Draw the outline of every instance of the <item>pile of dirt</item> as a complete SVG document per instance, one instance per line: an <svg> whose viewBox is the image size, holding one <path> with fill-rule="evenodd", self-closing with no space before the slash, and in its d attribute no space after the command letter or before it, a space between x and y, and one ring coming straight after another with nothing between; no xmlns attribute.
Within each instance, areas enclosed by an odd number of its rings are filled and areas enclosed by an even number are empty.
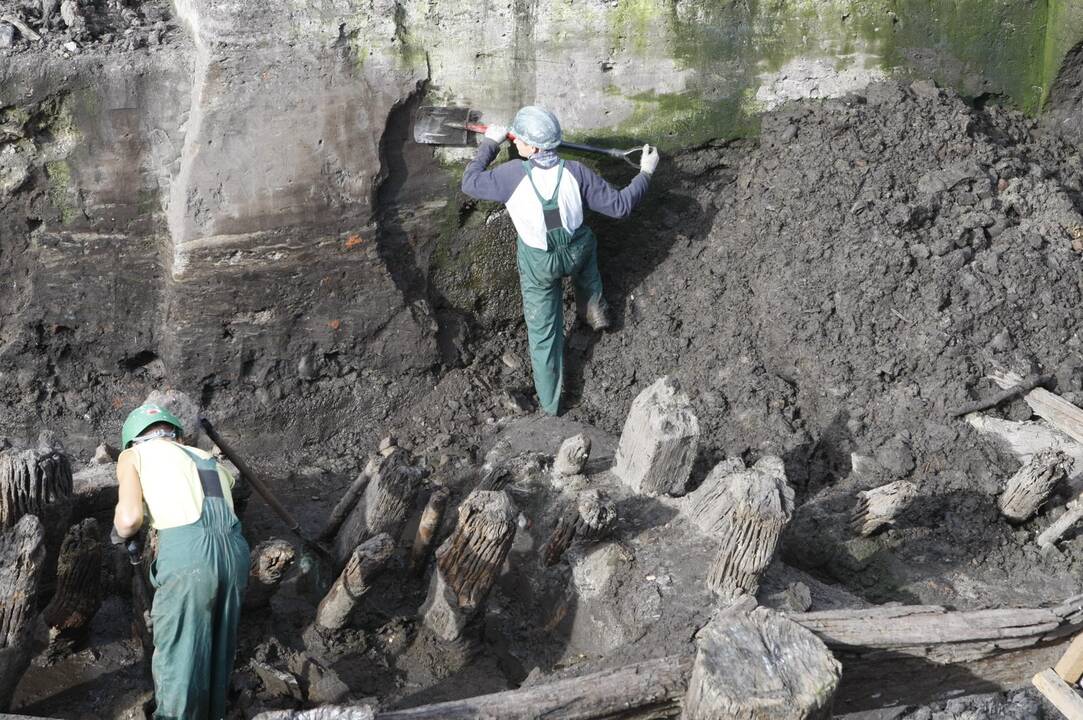
<svg viewBox="0 0 1083 720"><path fill-rule="evenodd" d="M654 183L663 196L638 211L638 226L597 223L607 294L618 315L618 330L601 338L572 334L573 417L618 432L634 395L663 373L674 373L693 397L707 450L700 473L724 455L781 454L801 500L815 499L795 521L791 559L879 600L990 604L1009 600L1014 586L1025 595L1061 593L1048 576L1066 577L1082 555L1079 541L1069 545L1070 560L1039 558L1031 546L1032 525L1015 530L997 517L995 496L1018 464L946 412L970 399L998 390L984 376L996 367L1055 375L1055 390L1069 399L1083 400L1083 319L1078 312L1083 286L1083 218L1080 214L1083 166L1078 149L1041 131L1032 119L998 107L977 108L929 83L873 85L860 97L792 104L764 117L759 145L746 153L739 147L706 147L670 158ZM913 479L924 499L905 524L860 547L845 547L844 529L855 491L899 477ZM953 584L945 576L964 563L985 574L981 582L1007 585L992 596ZM862 487L849 485L851 452L875 458L881 470ZM1020 400L1001 408L1009 419L1029 418L1030 409ZM697 209L684 213L674 196Z"/></svg>
<svg viewBox="0 0 1083 720"><path fill-rule="evenodd" d="M169 3L156 0L23 0L0 3L0 53L40 52L44 46L58 54L72 55L88 50L112 49L129 51L161 45L178 27Z"/></svg>

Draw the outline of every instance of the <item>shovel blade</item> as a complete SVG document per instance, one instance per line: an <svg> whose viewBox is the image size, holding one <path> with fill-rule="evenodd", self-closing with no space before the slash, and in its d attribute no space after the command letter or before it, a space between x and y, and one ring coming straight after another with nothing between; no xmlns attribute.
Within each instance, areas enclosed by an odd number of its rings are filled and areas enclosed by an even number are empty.
<svg viewBox="0 0 1083 720"><path fill-rule="evenodd" d="M418 109L416 113L413 131L415 142L423 144L450 145L468 145L468 131L462 128L447 127L447 123L467 124L476 120L472 111L468 108L455 107L425 106Z"/></svg>

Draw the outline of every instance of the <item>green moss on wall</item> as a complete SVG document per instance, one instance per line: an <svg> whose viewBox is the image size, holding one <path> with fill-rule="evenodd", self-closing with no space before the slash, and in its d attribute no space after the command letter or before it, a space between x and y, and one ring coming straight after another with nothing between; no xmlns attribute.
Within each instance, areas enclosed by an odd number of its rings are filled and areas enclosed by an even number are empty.
<svg viewBox="0 0 1083 720"><path fill-rule="evenodd" d="M1066 55L1076 46L1083 42L1083 0L1047 0L1047 19L1042 60L1039 76L1039 83L1041 87L1041 104L1044 105L1057 78Z"/></svg>
<svg viewBox="0 0 1083 720"><path fill-rule="evenodd" d="M59 160L46 163L45 167L48 180L48 194L53 205L57 209L63 225L70 225L77 216L77 209L75 201L75 192L70 167L66 160Z"/></svg>

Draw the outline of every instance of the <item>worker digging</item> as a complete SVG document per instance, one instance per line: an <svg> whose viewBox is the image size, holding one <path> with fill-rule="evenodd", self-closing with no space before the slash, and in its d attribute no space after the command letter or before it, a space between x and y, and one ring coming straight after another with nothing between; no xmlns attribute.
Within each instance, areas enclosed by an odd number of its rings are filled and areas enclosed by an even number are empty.
<svg viewBox="0 0 1083 720"><path fill-rule="evenodd" d="M610 320L597 261L597 238L583 220L586 208L617 219L628 217L646 194L650 179L660 160L656 148L644 145L638 173L624 189L617 190L590 169L576 161L565 161L556 152L564 137L555 114L538 106L525 106L516 113L510 129L494 124L487 128L475 159L468 165L462 179L462 191L475 198L505 203L517 233L516 256L535 387L541 409L551 415L559 414L564 372L563 278L573 278L578 317L598 332L609 328ZM508 162L492 170L486 169L510 136L522 161Z"/></svg>
<svg viewBox="0 0 1083 720"><path fill-rule="evenodd" d="M0 0L0 718L49 720L189 718L200 720L610 720L1083 720L1083 0L732 2L641 0L511 3L156 0Z"/></svg>
<svg viewBox="0 0 1083 720"><path fill-rule="evenodd" d="M158 545L150 580L156 589L151 616L155 652L151 664L155 688L154 718L204 720L224 717L236 646L241 604L248 578L249 549L234 509L231 489L235 481L227 469L205 451L183 445L182 423L167 410L153 404L145 404L133 410L124 422L117 468L118 499L114 521L114 533L120 542L134 537L146 523L157 531Z"/></svg>

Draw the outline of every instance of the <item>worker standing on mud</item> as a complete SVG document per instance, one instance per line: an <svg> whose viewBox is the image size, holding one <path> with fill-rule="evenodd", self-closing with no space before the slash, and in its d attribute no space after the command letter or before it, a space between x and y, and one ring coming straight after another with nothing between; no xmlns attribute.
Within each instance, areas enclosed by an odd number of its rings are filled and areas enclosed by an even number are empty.
<svg viewBox="0 0 1083 720"><path fill-rule="evenodd" d="M573 277L578 316L595 330L606 330L610 322L597 263L597 243L594 233L583 222L584 206L613 218L626 218L646 194L650 177L660 161L656 148L644 145L639 172L625 188L618 190L579 162L562 160L555 151L562 141L562 131L555 114L536 106L526 106L518 111L510 128L516 148L523 161L505 163L492 170L486 170L508 136L508 127L489 125L474 160L466 167L461 190L476 199L504 202L517 232L517 261L535 386L542 410L551 415L558 415L563 379L563 277Z"/></svg>
<svg viewBox="0 0 1083 720"><path fill-rule="evenodd" d="M148 522L158 531L158 551L150 578L156 590L151 613L154 648L152 663L156 700L155 718L182 718L190 720L218 720L225 715L227 690L233 666L240 610L249 572L249 549L234 511L231 489L235 482L229 472L205 451L180 444L183 427L175 416L157 405L145 404L131 412L122 427L122 451L117 462L118 498L114 520L114 532L121 540L134 537L144 522L144 508Z"/></svg>

